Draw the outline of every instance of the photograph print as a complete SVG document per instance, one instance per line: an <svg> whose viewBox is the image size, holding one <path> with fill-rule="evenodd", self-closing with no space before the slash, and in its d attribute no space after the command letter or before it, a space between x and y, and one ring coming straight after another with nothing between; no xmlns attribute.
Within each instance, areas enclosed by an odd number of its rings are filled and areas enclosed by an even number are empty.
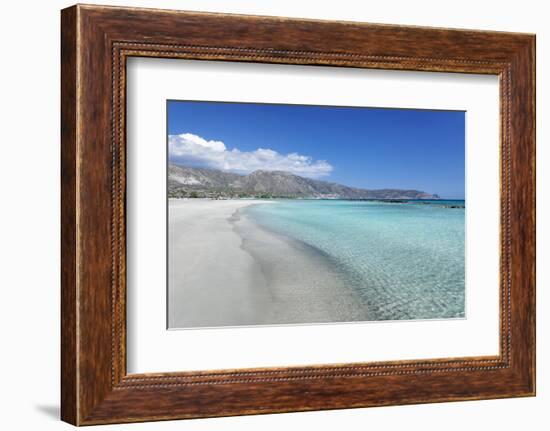
<svg viewBox="0 0 550 431"><path fill-rule="evenodd" d="M167 167L168 329L252 326L465 318L465 111L168 100L167 105Z"/></svg>

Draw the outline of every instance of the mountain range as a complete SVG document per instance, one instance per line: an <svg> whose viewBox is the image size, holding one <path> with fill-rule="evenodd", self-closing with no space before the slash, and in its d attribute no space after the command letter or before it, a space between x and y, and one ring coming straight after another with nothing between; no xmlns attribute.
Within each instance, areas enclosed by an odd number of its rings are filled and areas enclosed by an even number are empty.
<svg viewBox="0 0 550 431"><path fill-rule="evenodd" d="M384 189L373 190L351 187L335 183L306 178L284 171L277 171L257 170L247 175L243 175L211 169L186 167L169 163L168 170L168 197L173 198L190 197L229 198L246 197L269 198L315 198L338 199L384 199L388 200L417 199L439 199L439 195L426 193L418 190Z"/></svg>

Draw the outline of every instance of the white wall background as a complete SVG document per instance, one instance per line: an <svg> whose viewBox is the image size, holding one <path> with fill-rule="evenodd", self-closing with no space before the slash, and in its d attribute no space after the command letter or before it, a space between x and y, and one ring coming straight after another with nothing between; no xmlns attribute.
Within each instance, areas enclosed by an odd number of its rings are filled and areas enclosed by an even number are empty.
<svg viewBox="0 0 550 431"><path fill-rule="evenodd" d="M59 10L72 4L66 1L48 1L4 2L0 19L2 54L0 89L0 185L0 285L3 296L0 301L1 342L0 365L0 428L10 430L27 429L54 430L71 428L57 419L59 407L59 193ZM487 427L503 431L521 429L544 430L550 422L550 319L546 311L550 305L550 297L545 289L550 281L550 274L544 264L550 259L550 234L547 221L550 217L550 196L547 185L550 181L550 151L547 145L550 128L545 120L550 117L549 66L550 39L549 14L542 0L492 1L464 0L460 2L389 0L383 2L280 0L158 0L103 1L107 4L357 21L527 32L537 33L538 201L538 397L532 398L272 415L99 427L95 429L178 430L336 429L357 430L361 429L466 430Z"/></svg>

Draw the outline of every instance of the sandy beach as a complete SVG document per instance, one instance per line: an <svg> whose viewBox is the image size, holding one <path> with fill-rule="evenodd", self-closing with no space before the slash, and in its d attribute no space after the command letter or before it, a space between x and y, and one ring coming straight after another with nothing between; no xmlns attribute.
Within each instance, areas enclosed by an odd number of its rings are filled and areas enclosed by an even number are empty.
<svg viewBox="0 0 550 431"><path fill-rule="evenodd" d="M170 329L180 328L330 322L368 320L368 313L365 306L349 287L345 275L325 256L303 243L277 235L258 226L238 210L254 204L276 205L276 202L257 200L182 200L169 200L169 297L168 312Z"/></svg>

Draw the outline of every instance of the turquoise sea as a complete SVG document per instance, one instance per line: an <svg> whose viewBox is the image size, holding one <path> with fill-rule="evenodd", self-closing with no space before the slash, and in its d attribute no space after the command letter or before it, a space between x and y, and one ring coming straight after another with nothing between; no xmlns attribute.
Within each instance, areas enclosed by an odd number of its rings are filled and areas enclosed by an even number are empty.
<svg viewBox="0 0 550 431"><path fill-rule="evenodd" d="M364 302L373 320L460 318L465 317L465 202L461 200L413 201L397 202L330 200L281 200L274 204L249 206L241 212L269 231L304 243L325 256L346 275L348 285Z"/></svg>

